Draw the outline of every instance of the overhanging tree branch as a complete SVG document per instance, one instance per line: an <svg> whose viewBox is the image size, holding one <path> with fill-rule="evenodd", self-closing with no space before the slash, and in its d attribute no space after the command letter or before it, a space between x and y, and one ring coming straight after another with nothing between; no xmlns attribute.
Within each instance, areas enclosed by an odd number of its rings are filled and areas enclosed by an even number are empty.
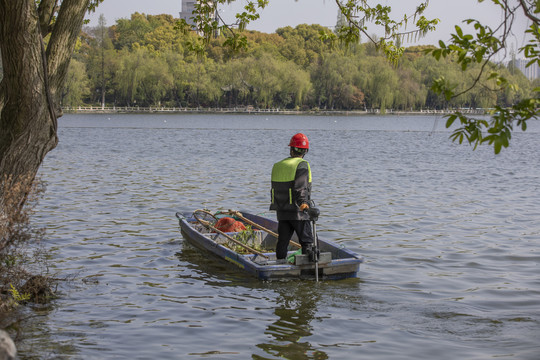
<svg viewBox="0 0 540 360"><path fill-rule="evenodd" d="M528 7L526 1L524 0L519 0L519 2L523 10L524 15L528 18L534 23L536 24L540 23L540 18L537 17L533 15L533 8L535 8L536 4L534 3L530 4L530 7Z"/></svg>

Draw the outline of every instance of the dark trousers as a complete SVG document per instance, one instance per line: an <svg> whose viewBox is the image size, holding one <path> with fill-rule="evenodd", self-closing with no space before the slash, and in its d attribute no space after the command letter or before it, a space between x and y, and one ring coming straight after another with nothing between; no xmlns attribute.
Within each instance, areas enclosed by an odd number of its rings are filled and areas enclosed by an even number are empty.
<svg viewBox="0 0 540 360"><path fill-rule="evenodd" d="M280 220L278 223L278 241L276 247L276 259L282 259L286 258L288 246L294 232L296 232L300 243L303 247L308 244L313 243L313 236L311 226L309 220Z"/></svg>

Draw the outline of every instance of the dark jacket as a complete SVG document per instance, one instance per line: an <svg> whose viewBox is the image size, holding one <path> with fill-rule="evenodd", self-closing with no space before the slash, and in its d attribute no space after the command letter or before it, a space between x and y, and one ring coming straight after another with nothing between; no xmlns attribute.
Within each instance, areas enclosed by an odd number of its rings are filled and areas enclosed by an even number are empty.
<svg viewBox="0 0 540 360"><path fill-rule="evenodd" d="M309 220L309 216L305 213L299 210L299 206L304 203L309 203L311 196L311 172L309 163L301 158L297 157L290 157L274 164L272 171L271 203L270 210L277 210L277 220Z"/></svg>

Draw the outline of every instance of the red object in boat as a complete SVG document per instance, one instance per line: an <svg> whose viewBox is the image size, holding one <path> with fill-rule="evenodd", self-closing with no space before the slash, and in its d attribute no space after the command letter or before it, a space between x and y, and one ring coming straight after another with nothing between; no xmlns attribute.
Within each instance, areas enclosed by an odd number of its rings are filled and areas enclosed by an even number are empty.
<svg viewBox="0 0 540 360"><path fill-rule="evenodd" d="M224 217L220 219L219 219L215 226L215 228L223 232L237 232L246 230L246 228L242 222L234 220L233 218L228 217Z"/></svg>

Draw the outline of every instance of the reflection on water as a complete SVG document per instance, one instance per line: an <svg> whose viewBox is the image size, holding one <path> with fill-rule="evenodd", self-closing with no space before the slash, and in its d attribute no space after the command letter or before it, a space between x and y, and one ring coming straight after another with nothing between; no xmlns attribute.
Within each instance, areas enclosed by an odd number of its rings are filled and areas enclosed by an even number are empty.
<svg viewBox="0 0 540 360"><path fill-rule="evenodd" d="M273 313L275 319L267 325L264 334L268 335L263 342L256 345L266 355L252 354L254 359L278 358L293 359L328 359L328 355L322 350L316 348L310 343L309 339L316 324L312 325L317 312L317 307L321 294L317 283L310 281L301 282L288 280L274 282L262 282L238 271L234 266L228 263L217 261L211 261L199 251L187 243L183 243L181 252L175 255L191 269L190 273L196 272L200 277L199 281L204 281L208 286L245 287L252 289L261 289L270 290L275 293L271 306L274 307ZM219 278L215 278L215 274L220 274ZM194 276L187 276L192 280ZM221 351L220 355L227 355Z"/></svg>
<svg viewBox="0 0 540 360"><path fill-rule="evenodd" d="M278 319L268 326L265 333L272 337L270 341L256 345L264 351L264 352L277 358L294 359L306 358L307 359L328 359L328 355L323 351L317 349L310 343L308 338L312 335L313 328L316 324L311 324L316 315L316 307L320 294L315 283L311 284L305 282L297 284L297 283L288 282L277 290L279 294L276 301L275 315ZM255 354L253 359L261 359L264 357L259 357Z"/></svg>
<svg viewBox="0 0 540 360"><path fill-rule="evenodd" d="M427 117L369 117L151 116L84 116L64 116L60 122L60 145L46 157L40 174L49 186L38 210L38 224L48 226L46 245L54 251L54 271L75 277L49 311L36 318L20 346L22 359L39 358L88 359L117 358L150 359L202 358L207 359L335 359L364 357L374 359L433 358L442 359L537 358L540 321L538 269L540 225L540 151L538 122L533 122L527 134L515 133L511 147L497 157L490 148L472 149L450 143L443 122ZM322 212L318 225L318 234L365 256L358 279L328 282L298 281L262 282L239 272L235 267L194 250L182 240L174 214L205 207L212 209L238 209L267 215L269 175L272 164L287 155L288 138L296 131L306 132L313 146L308 155L313 171L314 197Z"/></svg>

